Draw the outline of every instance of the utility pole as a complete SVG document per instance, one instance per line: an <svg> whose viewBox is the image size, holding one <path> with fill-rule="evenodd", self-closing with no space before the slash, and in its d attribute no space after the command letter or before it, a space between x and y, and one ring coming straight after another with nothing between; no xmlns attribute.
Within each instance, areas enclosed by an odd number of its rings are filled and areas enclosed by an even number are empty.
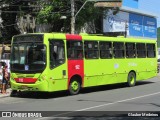
<svg viewBox="0 0 160 120"><path fill-rule="evenodd" d="M99 2L97 1L102 2L120 2L123 0L86 0L76 14L75 13L75 0L70 0L71 4L71 34L74 34L75 32L75 23L76 17L85 5L87 2Z"/></svg>
<svg viewBox="0 0 160 120"><path fill-rule="evenodd" d="M74 34L75 32L75 0L71 0L71 34Z"/></svg>

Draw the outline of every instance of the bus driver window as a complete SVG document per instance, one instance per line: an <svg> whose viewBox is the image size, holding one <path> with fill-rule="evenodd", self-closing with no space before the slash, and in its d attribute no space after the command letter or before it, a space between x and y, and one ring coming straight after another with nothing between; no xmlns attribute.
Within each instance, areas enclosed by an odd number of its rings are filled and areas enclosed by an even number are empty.
<svg viewBox="0 0 160 120"><path fill-rule="evenodd" d="M51 41L50 42L50 68L54 68L64 63L65 62L64 47L64 42L60 40L53 40Z"/></svg>

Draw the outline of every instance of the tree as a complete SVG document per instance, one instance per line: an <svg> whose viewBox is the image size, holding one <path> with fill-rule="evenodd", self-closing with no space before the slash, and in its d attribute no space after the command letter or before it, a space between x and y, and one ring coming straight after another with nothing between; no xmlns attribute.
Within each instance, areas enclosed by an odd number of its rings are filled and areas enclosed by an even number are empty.
<svg viewBox="0 0 160 120"><path fill-rule="evenodd" d="M30 6L30 1L28 0L29 1L23 0L4 0L0 2L1 6L0 4L1 15L0 17L2 18L3 22L2 21L2 26L0 26L1 35L0 40L1 43L10 43L13 36L14 35L20 34L20 30L17 25L17 17L22 16L28 13L32 13L32 12L34 9L28 6Z"/></svg>
<svg viewBox="0 0 160 120"><path fill-rule="evenodd" d="M44 24L48 24L52 27L51 31L54 32L66 32L64 33L70 32L71 12L71 5L70 0L20 0L2 0L4 1L0 1L0 10L2 10L1 16L3 21L1 29L2 37L0 38L0 42L10 42L13 35L16 35L20 33L20 30L17 25L17 18L24 15L29 14L35 17L36 19L36 24L38 25ZM102 24L100 23L102 18L103 15L104 17L104 13L103 11L107 9L105 8L95 8L94 6L94 2L87 2L83 8L79 13L76 18L76 31L80 32L80 31L84 25L92 25L96 27L96 32L101 32L100 30L98 31L98 29L100 29ZM79 10L86 0L75 0L75 14L76 14L78 10ZM66 19L61 19L62 16L66 16ZM6 5L5 8L1 6Z"/></svg>
<svg viewBox="0 0 160 120"><path fill-rule="evenodd" d="M71 14L71 5L70 0L48 0L47 2L45 1L41 1L40 0L39 5L43 7L42 8L38 14L37 17L37 23L41 24L45 23L46 24L52 24L53 26L53 31L58 31L58 32L62 29L60 28L64 28L64 32L70 32L70 28ZM105 9L101 8L95 8L94 6L94 2L88 2L84 7L84 9L82 9L76 18L76 30L79 31L85 23L90 22L96 22L96 20L98 20L102 17L104 12L102 11ZM84 4L85 0L76 0L75 3L75 12L77 12L83 4ZM61 16L66 16L68 17L64 20L60 20ZM102 25L98 24L98 28L99 27Z"/></svg>
<svg viewBox="0 0 160 120"><path fill-rule="evenodd" d="M1 33L0 42L3 43L10 43L11 41L12 36L20 33L19 32L19 31L16 27L16 17L17 13L14 11L18 11L18 7L13 6L16 5L14 4L18 5L18 3L11 0L5 0L0 3L1 5L1 9L0 9L2 12L1 11L1 16L0 16L2 19L3 20L2 25L0 29L1 29Z"/></svg>

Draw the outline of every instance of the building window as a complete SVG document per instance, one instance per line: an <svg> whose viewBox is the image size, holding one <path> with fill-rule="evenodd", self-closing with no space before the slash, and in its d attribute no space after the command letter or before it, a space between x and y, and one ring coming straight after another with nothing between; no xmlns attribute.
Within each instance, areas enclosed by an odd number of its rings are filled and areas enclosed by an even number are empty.
<svg viewBox="0 0 160 120"><path fill-rule="evenodd" d="M67 41L67 55L68 59L83 59L83 45L82 41Z"/></svg>
<svg viewBox="0 0 160 120"><path fill-rule="evenodd" d="M96 41L86 41L84 42L85 54L85 58L88 59L98 59L99 57L98 44L98 42Z"/></svg>
<svg viewBox="0 0 160 120"><path fill-rule="evenodd" d="M112 58L112 43L110 42L101 42L99 43L100 49L100 58L103 59L107 59Z"/></svg>
<svg viewBox="0 0 160 120"><path fill-rule="evenodd" d="M114 53L114 57L117 58L124 58L124 43L122 42L114 42L113 45Z"/></svg>
<svg viewBox="0 0 160 120"><path fill-rule="evenodd" d="M140 58L145 58L146 56L146 47L144 43L137 43L136 45L137 53L137 57Z"/></svg>
<svg viewBox="0 0 160 120"><path fill-rule="evenodd" d="M156 56L155 52L156 54L155 49L155 44L147 44L147 57L152 58L154 58Z"/></svg>
<svg viewBox="0 0 160 120"><path fill-rule="evenodd" d="M129 58L135 58L136 56L135 43L127 43L125 44L126 46L126 57Z"/></svg>

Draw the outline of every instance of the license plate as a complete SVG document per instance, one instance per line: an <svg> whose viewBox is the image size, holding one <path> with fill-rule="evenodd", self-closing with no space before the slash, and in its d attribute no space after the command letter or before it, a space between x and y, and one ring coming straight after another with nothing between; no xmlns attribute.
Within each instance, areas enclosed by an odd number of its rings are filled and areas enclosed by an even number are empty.
<svg viewBox="0 0 160 120"><path fill-rule="evenodd" d="M29 87L24 85L20 87L22 88L20 89L27 89Z"/></svg>

